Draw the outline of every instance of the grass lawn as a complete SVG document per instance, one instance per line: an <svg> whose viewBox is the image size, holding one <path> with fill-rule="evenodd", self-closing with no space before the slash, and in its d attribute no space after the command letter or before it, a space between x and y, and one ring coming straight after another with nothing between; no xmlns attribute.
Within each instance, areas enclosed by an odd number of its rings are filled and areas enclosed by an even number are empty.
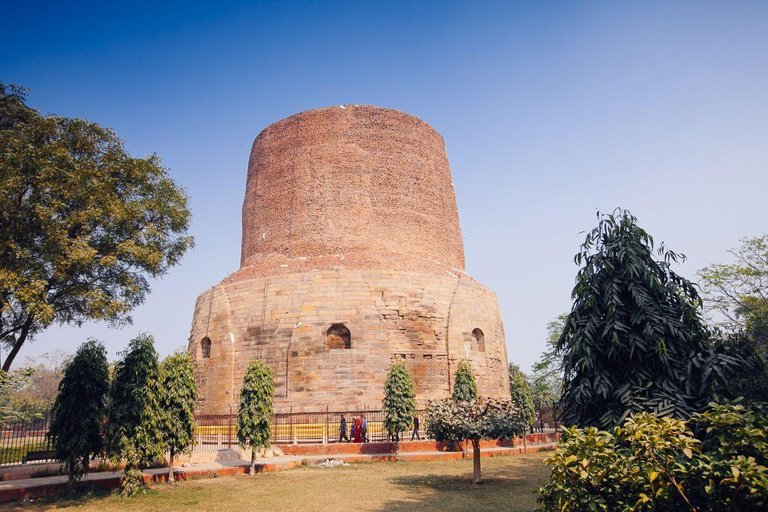
<svg viewBox="0 0 768 512"><path fill-rule="evenodd" d="M482 459L484 483L475 487L471 484L472 460L428 462L367 463L333 468L305 467L287 471L261 474L251 477L243 476L218 478L153 486L145 495L125 500L113 495L105 494L69 499L46 499L3 505L1 510L63 510L101 511L106 510L159 511L165 512L214 510L225 511L257 510L262 511L406 511L536 511L536 490L548 479L549 472L543 462L549 454L545 452Z"/></svg>

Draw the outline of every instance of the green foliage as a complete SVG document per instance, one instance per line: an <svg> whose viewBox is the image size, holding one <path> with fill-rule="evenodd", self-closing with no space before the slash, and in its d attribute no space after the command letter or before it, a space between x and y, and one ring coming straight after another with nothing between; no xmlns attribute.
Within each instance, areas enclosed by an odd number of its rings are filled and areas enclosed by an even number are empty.
<svg viewBox="0 0 768 512"><path fill-rule="evenodd" d="M171 467L173 464L173 457L177 454L190 451L194 440L195 423L194 416L195 403L198 397L197 387L190 358L186 352L177 352L164 360L161 366L162 384L161 408L165 413L163 417L163 432L166 449L170 451L171 461Z"/></svg>
<svg viewBox="0 0 768 512"><path fill-rule="evenodd" d="M19 411L17 407L12 403L11 399L18 391L26 386L35 372L32 368L24 368L11 372L0 370L0 425L4 425L29 420L31 415L23 411Z"/></svg>
<svg viewBox="0 0 768 512"><path fill-rule="evenodd" d="M90 339L79 347L73 359L66 365L52 411L53 415L49 433L55 444L57 459L64 463L69 473L70 481L81 478L88 473L90 460L102 452L103 439L102 432L106 416L107 401L109 390L109 371L105 347L98 340Z"/></svg>
<svg viewBox="0 0 768 512"><path fill-rule="evenodd" d="M86 320L103 320L119 325L130 322L130 311L143 301L149 289L148 278L161 276L180 259L194 241L186 233L190 220L187 195L172 180L156 155L142 159L129 156L121 140L110 130L85 120L42 115L26 106L26 90L0 83L0 342L10 349L2 368L7 370L26 340L55 322L79 325Z"/></svg>
<svg viewBox="0 0 768 512"><path fill-rule="evenodd" d="M477 387L474 375L470 365L466 360L461 360L458 365L455 376L454 387L452 394L452 399L459 401L467 401L477 397L478 395Z"/></svg>
<svg viewBox="0 0 768 512"><path fill-rule="evenodd" d="M550 405L561 398L563 380L562 375L562 354L557 352L557 343L561 336L568 318L568 314L562 314L547 323L547 332L546 349L541 355L538 361L533 366L533 372L530 380L531 392L533 396L534 403L540 405Z"/></svg>
<svg viewBox="0 0 768 512"><path fill-rule="evenodd" d="M660 246L658 262L653 256L653 238L637 225L636 218L626 211L618 210L614 214L598 215L599 223L587 236L575 258L576 264L581 265L572 295L574 303L556 350L563 358L564 379L562 399L562 422L569 425L611 427L620 423L631 414L644 411L679 418L687 418L704 408L711 397L712 381L720 367L701 314L701 301L694 285L671 270L671 263L685 258Z"/></svg>
<svg viewBox="0 0 768 512"><path fill-rule="evenodd" d="M692 420L706 430L704 444L694 436L686 421L643 413L627 419L623 425L610 432L590 428L564 428L559 449L546 461L552 470L550 482L540 489L539 501L545 511L565 512L586 510L607 511L625 510L630 511L652 510L661 511L694 510L700 511L763 510L768 504L768 468L751 454L757 443L764 447L765 433L748 427L754 426L754 418L733 419L743 415L743 409L725 406L714 408ZM736 422L747 428L739 433L728 431Z"/></svg>
<svg viewBox="0 0 768 512"><path fill-rule="evenodd" d="M125 482L129 481L129 472L149 465L155 457L161 457L165 449L162 428L166 420L161 404L162 389L160 367L152 336L143 334L130 341L129 345L122 358L115 366L110 393L110 403L106 427L107 455L116 463L125 460Z"/></svg>
<svg viewBox="0 0 768 512"><path fill-rule="evenodd" d="M8 406L23 416L30 417L42 417L50 411L58 394L58 389L66 364L72 359L72 355L62 351L53 351L34 357L26 357L23 366L35 370L26 384L15 389L8 397Z"/></svg>
<svg viewBox="0 0 768 512"><path fill-rule="evenodd" d="M765 400L768 395L768 234L762 237L741 239L741 247L729 251L736 261L729 264L713 264L699 271L706 308L720 320L719 325L724 332L721 340L724 350L741 358L741 364L735 365L725 381L725 395L743 396L749 400Z"/></svg>
<svg viewBox="0 0 768 512"><path fill-rule="evenodd" d="M511 438L516 435L520 436L525 434L528 424L520 410L510 399L479 397L464 401L458 401L451 398L429 402L426 415L426 429L427 435L440 442L445 441L452 441Z"/></svg>
<svg viewBox="0 0 768 512"><path fill-rule="evenodd" d="M510 393L512 401L518 409L521 419L525 425L532 426L535 421L535 411L533 398L527 376L520 370L519 366L510 362L508 370L510 383Z"/></svg>
<svg viewBox="0 0 768 512"><path fill-rule="evenodd" d="M269 448L271 441L271 424L273 415L274 391L274 382L271 370L263 361L255 359L249 363L244 377L239 399L239 408L237 420L238 439L241 446L250 445L253 455L256 450Z"/></svg>
<svg viewBox="0 0 768 512"><path fill-rule="evenodd" d="M473 449L473 483L481 482L480 439L502 439L525 435L528 425L520 411L511 400L485 397L473 397L468 400L458 400L451 398L429 402L426 417L426 434L438 441L452 441L471 440Z"/></svg>
<svg viewBox="0 0 768 512"><path fill-rule="evenodd" d="M385 416L384 427L395 441L399 441L401 433L412 428L412 420L416 410L415 397L415 386L410 371L405 363L400 360L391 365L385 382L385 395L383 401L382 410Z"/></svg>

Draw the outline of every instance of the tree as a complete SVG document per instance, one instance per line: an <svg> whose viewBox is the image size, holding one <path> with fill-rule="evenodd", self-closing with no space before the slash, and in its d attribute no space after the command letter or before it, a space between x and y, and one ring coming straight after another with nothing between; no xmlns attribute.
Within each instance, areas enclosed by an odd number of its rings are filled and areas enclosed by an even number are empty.
<svg viewBox="0 0 768 512"><path fill-rule="evenodd" d="M415 386L410 371L405 363L401 361L397 361L390 366L385 382L385 389L382 410L385 416L384 427L397 444L400 439L400 433L411 428L416 409L415 398Z"/></svg>
<svg viewBox="0 0 768 512"><path fill-rule="evenodd" d="M530 386L528 382L528 378L515 363L509 363L508 369L510 384L510 393L512 401L518 409L521 420L525 425L529 427L533 425L535 420L535 409Z"/></svg>
<svg viewBox="0 0 768 512"><path fill-rule="evenodd" d="M42 115L26 105L26 89L0 84L0 342L10 350L1 368L8 371L24 343L53 323L81 325L85 320L104 320L118 326L131 322L130 312L144 300L149 290L148 278L161 276L178 262L194 240L186 234L190 220L187 195L172 180L156 154L143 159L131 157L113 131L84 120Z"/></svg>
<svg viewBox="0 0 768 512"><path fill-rule="evenodd" d="M162 429L166 448L169 452L169 466L168 481L173 483L174 460L177 454L191 451L191 447L194 442L194 433L196 425L194 417L195 404L198 397L197 387L190 358L186 352L178 352L164 359L161 367L162 383L161 407L164 412L164 424Z"/></svg>
<svg viewBox="0 0 768 512"><path fill-rule="evenodd" d="M161 401L162 392L160 367L157 354L154 348L154 340L151 335L142 334L129 342L129 346L115 366L110 393L110 403L106 427L107 453L115 463L125 462L124 477L121 486L124 494L131 495L138 491L142 484L140 470L150 464L155 457L161 457L165 450L162 428L165 422Z"/></svg>
<svg viewBox="0 0 768 512"><path fill-rule="evenodd" d="M70 485L88 473L90 460L103 451L103 428L106 417L107 401L109 390L109 371L105 347L98 340L90 339L79 347L74 357L65 367L53 408L53 414L49 434L54 443L57 459L64 463L68 471Z"/></svg>
<svg viewBox="0 0 768 512"><path fill-rule="evenodd" d="M274 390L274 382L271 370L262 360L254 359L249 363L244 377L239 399L240 403L237 420L238 438L240 445L244 448L249 444L251 448L251 458L250 475L254 475L256 454L258 450L270 448L271 442L271 424L273 416Z"/></svg>
<svg viewBox="0 0 768 512"><path fill-rule="evenodd" d="M538 361L533 365L530 383L534 402L540 408L544 404L552 404L560 398L562 391L562 354L557 353L557 343L562 334L568 317L567 313L563 313L547 323L547 332L546 349L541 355Z"/></svg>
<svg viewBox="0 0 768 512"><path fill-rule="evenodd" d="M452 394L452 399L459 401L466 401L478 396L477 386L475 380L474 374L468 362L464 360L459 362L455 376L454 388Z"/></svg>
<svg viewBox="0 0 768 512"><path fill-rule="evenodd" d="M481 483L480 439L502 439L525 435L527 425L522 416L511 400L485 397L480 397L467 400L455 400L451 398L430 402L427 409L426 428L427 435L439 442L470 440L473 446L473 484Z"/></svg>
<svg viewBox="0 0 768 512"><path fill-rule="evenodd" d="M31 415L23 411L20 412L11 402L11 397L20 389L27 386L34 373L33 368L25 368L10 372L0 371L0 426L12 423L27 421Z"/></svg>
<svg viewBox="0 0 768 512"><path fill-rule="evenodd" d="M23 415L41 417L49 413L58 394L58 388L63 376L64 368L72 358L71 354L59 350L46 353L36 357L29 357L25 358L24 366L35 370L28 382L11 393L9 397L9 406Z"/></svg>
<svg viewBox="0 0 768 512"><path fill-rule="evenodd" d="M632 413L645 412L685 419L705 407L711 395L712 380L720 369L701 314L701 300L694 285L671 270L671 263L685 258L661 246L658 251L660 261L653 258L653 238L637 225L636 218L625 210L616 210L612 215L598 215L599 225L589 233L574 260L580 266L572 296L574 303L557 346L557 353L563 356L564 379L562 401L564 424L607 428L618 424Z"/></svg>
<svg viewBox="0 0 768 512"><path fill-rule="evenodd" d="M719 315L721 332L720 340L725 350L740 357L742 361L726 381L727 392L732 395L742 395L749 399L765 400L768 393L768 234L758 238L746 238L741 240L742 246L729 252L734 256L735 262L728 264L713 264L699 271L705 305L710 312Z"/></svg>

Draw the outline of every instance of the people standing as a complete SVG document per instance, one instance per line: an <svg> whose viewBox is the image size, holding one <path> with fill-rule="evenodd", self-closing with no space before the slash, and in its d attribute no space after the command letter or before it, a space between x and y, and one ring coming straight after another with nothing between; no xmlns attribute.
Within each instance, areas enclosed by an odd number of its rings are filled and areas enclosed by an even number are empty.
<svg viewBox="0 0 768 512"><path fill-rule="evenodd" d="M363 442L365 443L369 442L369 440L367 436L367 420L364 414L363 414L361 418L361 431Z"/></svg>
<svg viewBox="0 0 768 512"><path fill-rule="evenodd" d="M362 426L361 419L357 416L354 421L354 433L353 442L358 443L363 443L362 434Z"/></svg>
<svg viewBox="0 0 768 512"><path fill-rule="evenodd" d="M344 415L341 415L339 431L339 443L342 443L345 439L349 444L350 440L347 434L347 424Z"/></svg>
<svg viewBox="0 0 768 512"><path fill-rule="evenodd" d="M419 420L418 416L414 416L412 422L413 420L413 426L414 426L411 438L412 442L416 436L416 439L420 441L419 426Z"/></svg>

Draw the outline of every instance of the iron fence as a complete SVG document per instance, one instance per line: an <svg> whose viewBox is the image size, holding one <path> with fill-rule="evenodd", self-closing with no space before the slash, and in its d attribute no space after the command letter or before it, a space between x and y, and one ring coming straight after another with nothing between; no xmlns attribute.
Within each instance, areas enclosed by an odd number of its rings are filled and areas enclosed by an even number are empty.
<svg viewBox="0 0 768 512"><path fill-rule="evenodd" d="M356 439L353 427L357 419L365 419L367 427L364 433L365 442L385 442L390 440L384 425L384 415L381 410L353 410L333 410L327 409L320 411L279 413L274 415L272 423L272 444L329 444L338 443L341 439L341 418L344 417L346 438L353 443ZM236 432L237 416L233 411L228 414L216 415L200 415L196 417L197 424L195 449L204 451L235 447L238 443ZM417 415L421 420L419 432L420 438L425 439L423 424L424 411L417 411ZM356 440L363 441L362 431ZM413 431L408 431L406 437L411 435Z"/></svg>
<svg viewBox="0 0 768 512"><path fill-rule="evenodd" d="M24 463L31 461L52 461L52 452L53 447L51 441L47 435L50 427L50 414L40 418L7 424L0 427L0 465L6 465Z"/></svg>

